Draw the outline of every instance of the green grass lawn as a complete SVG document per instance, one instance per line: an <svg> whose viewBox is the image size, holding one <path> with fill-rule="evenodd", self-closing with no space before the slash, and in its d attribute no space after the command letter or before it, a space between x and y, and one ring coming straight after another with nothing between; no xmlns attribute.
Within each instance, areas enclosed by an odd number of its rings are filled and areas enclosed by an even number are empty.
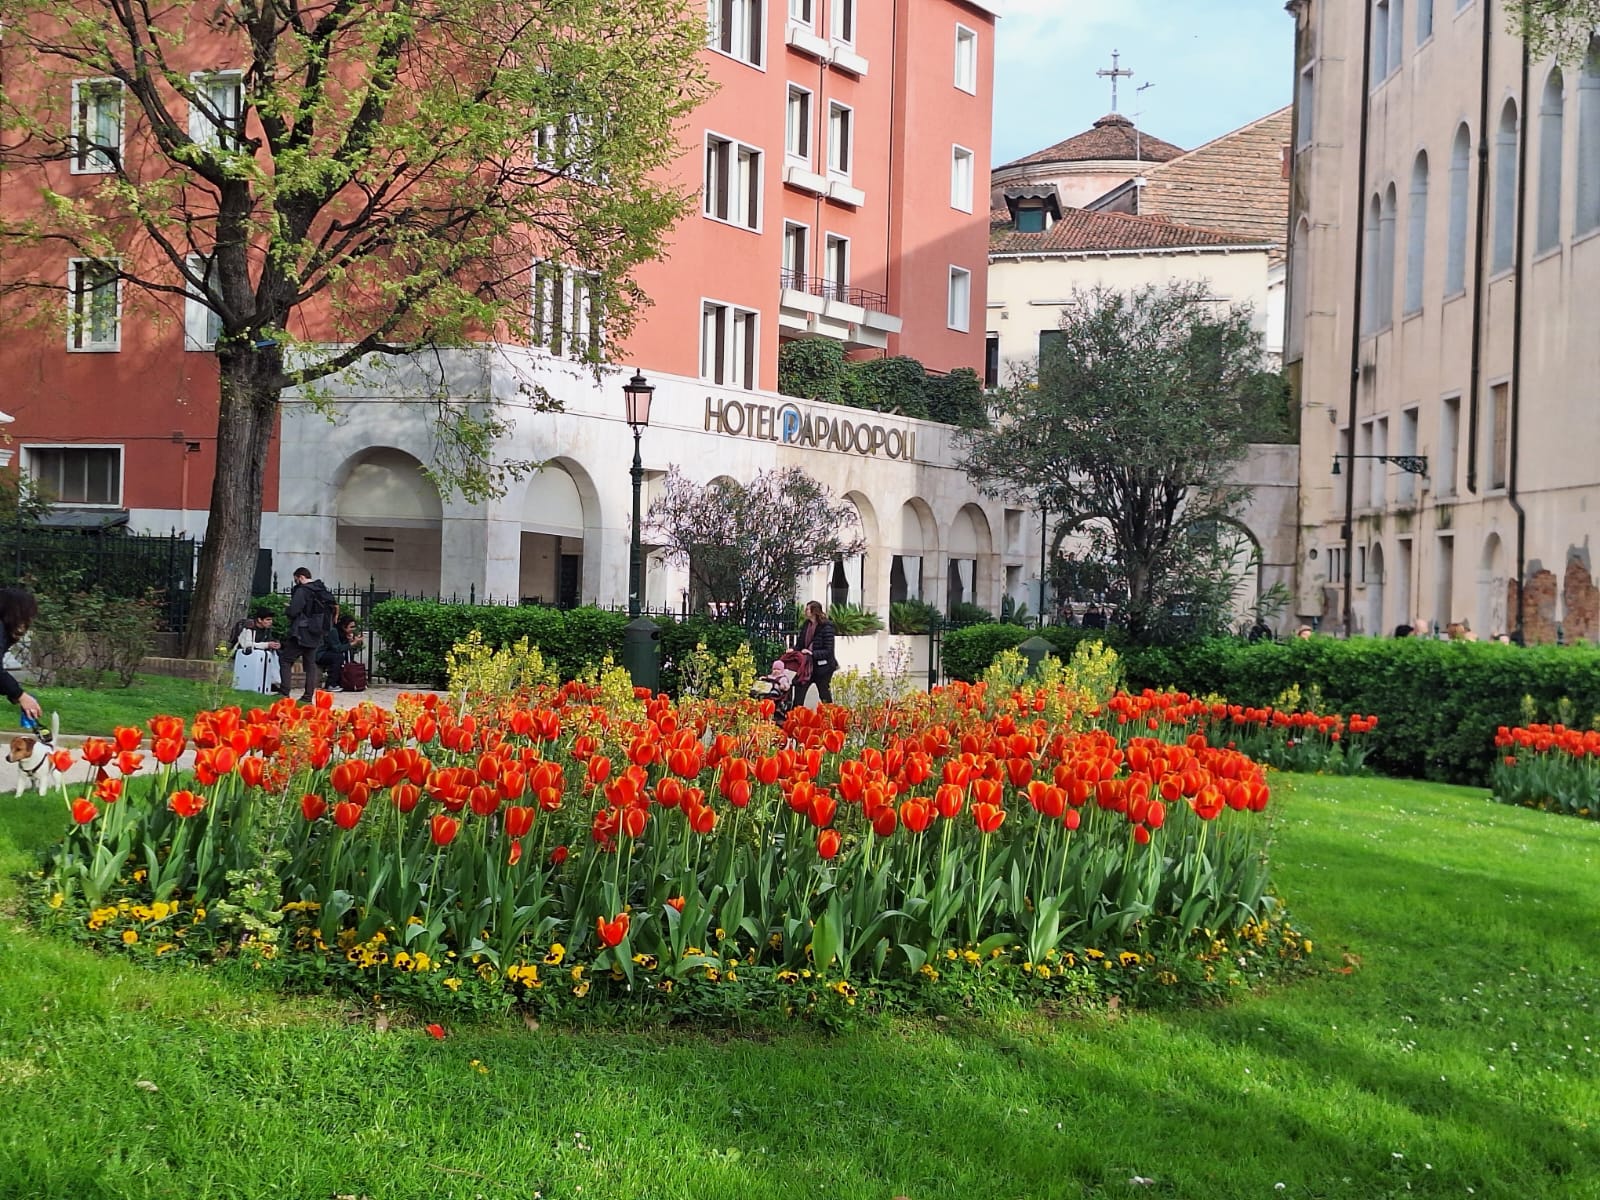
<svg viewBox="0 0 1600 1200"><path fill-rule="evenodd" d="M47 726L50 712L59 713L63 733L107 735L118 725L142 727L151 716L166 714L192 716L196 711L220 705L238 705L244 708L267 706L274 698L253 692L236 692L230 687L159 675L140 675L131 688L109 687L98 689L43 687L29 689L45 710ZM3 706L4 724L15 731L18 719L14 706Z"/></svg>
<svg viewBox="0 0 1600 1200"><path fill-rule="evenodd" d="M1303 778L1279 786L1276 856L1280 884L1325 968L1317 977L1206 1010L1056 1019L1033 1015L945 1023L895 1022L833 1036L457 1028L441 1042L399 1022L387 1032L335 1003L288 1001L204 975L154 972L35 936L0 918L0 1197L318 1198L787 1198L1288 1197L1600 1197L1600 961L1600 824L1490 805L1477 791L1371 780ZM0 864L8 880L55 830L57 814L0 796Z"/></svg>

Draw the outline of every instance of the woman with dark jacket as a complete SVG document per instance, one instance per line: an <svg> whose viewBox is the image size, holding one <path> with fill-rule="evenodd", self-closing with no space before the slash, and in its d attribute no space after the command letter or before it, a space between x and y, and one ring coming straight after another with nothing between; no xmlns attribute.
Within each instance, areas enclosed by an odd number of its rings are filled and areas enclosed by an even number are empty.
<svg viewBox="0 0 1600 1200"><path fill-rule="evenodd" d="M37 700L25 691L14 677L3 669L3 657L26 633L37 614L38 606L36 597L26 589L11 587L0 589L0 693L16 705L27 717L36 722L41 719L42 710Z"/></svg>
<svg viewBox="0 0 1600 1200"><path fill-rule="evenodd" d="M835 656L835 628L819 601L811 601L805 606L806 622L801 631L799 648L810 653L812 660L811 682L816 685L820 702L832 703L830 681L837 668Z"/></svg>
<svg viewBox="0 0 1600 1200"><path fill-rule="evenodd" d="M326 674L326 678L337 684L342 667L354 658L361 639L359 635L353 634L355 619L352 615L344 614L337 617L326 634L317 655L317 661Z"/></svg>

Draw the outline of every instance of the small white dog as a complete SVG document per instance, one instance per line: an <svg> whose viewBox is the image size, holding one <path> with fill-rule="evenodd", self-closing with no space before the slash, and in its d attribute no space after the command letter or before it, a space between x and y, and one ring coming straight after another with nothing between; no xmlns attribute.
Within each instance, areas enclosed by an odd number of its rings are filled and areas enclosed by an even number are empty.
<svg viewBox="0 0 1600 1200"><path fill-rule="evenodd" d="M43 796L60 783L59 774L54 762L54 741L59 729L59 715L52 716L52 729L50 735L37 737L21 735L12 738L7 756L18 772L14 793L20 797L31 787Z"/></svg>

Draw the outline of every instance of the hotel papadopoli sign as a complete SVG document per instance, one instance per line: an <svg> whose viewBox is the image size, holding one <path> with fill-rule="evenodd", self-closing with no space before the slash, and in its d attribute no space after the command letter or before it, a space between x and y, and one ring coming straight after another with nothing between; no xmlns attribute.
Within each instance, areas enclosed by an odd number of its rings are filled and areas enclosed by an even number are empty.
<svg viewBox="0 0 1600 1200"><path fill-rule="evenodd" d="M811 449L824 450L909 462L916 461L915 431L835 414L822 413L791 403L777 405L706 397L704 427L707 432ZM859 410L840 409L839 413Z"/></svg>

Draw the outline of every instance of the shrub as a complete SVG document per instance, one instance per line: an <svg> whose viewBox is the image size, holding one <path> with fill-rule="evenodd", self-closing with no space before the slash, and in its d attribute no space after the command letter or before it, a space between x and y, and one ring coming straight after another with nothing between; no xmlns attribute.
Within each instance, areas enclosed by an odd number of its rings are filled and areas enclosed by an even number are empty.
<svg viewBox="0 0 1600 1200"><path fill-rule="evenodd" d="M679 619L652 617L661 627L661 690L670 695L680 695L684 685L684 669L700 646L716 659L727 661L737 654L743 645L749 645L749 651L761 673L785 649L780 640L752 636L743 625L716 621L701 614Z"/></svg>
<svg viewBox="0 0 1600 1200"><path fill-rule="evenodd" d="M1029 637L1032 631L1017 625L984 623L947 631L942 638L940 652L942 668L948 678L969 682L977 681L1002 651L1014 648Z"/></svg>
<svg viewBox="0 0 1600 1200"><path fill-rule="evenodd" d="M904 356L896 356L861 361L850 365L850 380L846 387L846 402L860 407L917 418L927 419L930 414L926 393L927 376L923 365L916 359Z"/></svg>
<svg viewBox="0 0 1600 1200"><path fill-rule="evenodd" d="M627 615L589 607L563 611L552 608L446 604L429 601L389 600L376 605L370 617L371 628L383 639L376 666L385 677L402 682L444 687L449 675L447 656L457 643L466 642L473 631L479 631L483 645L499 651L525 637L557 671L562 679L570 679L609 653L619 656Z"/></svg>
<svg viewBox="0 0 1600 1200"><path fill-rule="evenodd" d="M891 603L889 629L892 634L916 635L929 633L940 620L940 613L934 605L918 599L909 599L905 601Z"/></svg>
<svg viewBox="0 0 1600 1200"><path fill-rule="evenodd" d="M970 368L957 368L944 375L928 374L925 384L929 419L949 424L973 428L985 427L988 422L986 402L981 382L976 372Z"/></svg>
<svg viewBox="0 0 1600 1200"><path fill-rule="evenodd" d="M788 341L780 347L778 391L785 395L833 403L843 403L845 398L845 378L849 368L842 343L824 338Z"/></svg>
<svg viewBox="0 0 1600 1200"><path fill-rule="evenodd" d="M951 606L947 619L948 624L955 627L961 627L976 624L993 622L994 618L990 611L977 604L968 602L959 602Z"/></svg>
<svg viewBox="0 0 1600 1200"><path fill-rule="evenodd" d="M152 650L158 617L157 607L150 601L116 598L94 591L40 597L40 613L28 636L28 656L40 683L97 688L104 686L108 675L115 679L117 686L128 687L134 682L141 660Z"/></svg>
<svg viewBox="0 0 1600 1200"><path fill-rule="evenodd" d="M834 624L836 635L844 637L870 635L883 630L882 618L874 611L852 604L835 604L829 612L829 619Z"/></svg>

